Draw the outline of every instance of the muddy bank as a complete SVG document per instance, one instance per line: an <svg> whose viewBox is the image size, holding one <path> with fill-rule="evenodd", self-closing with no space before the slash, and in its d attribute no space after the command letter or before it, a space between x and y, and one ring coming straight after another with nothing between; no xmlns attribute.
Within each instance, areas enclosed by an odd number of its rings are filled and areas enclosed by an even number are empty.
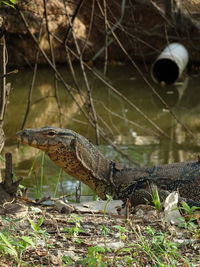
<svg viewBox="0 0 200 267"><path fill-rule="evenodd" d="M69 2L60 0L50 1L37 0L33 2L26 0L20 0L15 9L8 7L1 7L0 14L5 20L5 31L9 58L8 61L10 65L21 65L34 64L36 60L41 64L48 62L44 57L45 52L52 62L61 63L67 62L70 56L72 61L78 60L78 54L81 54L84 60L93 62L106 60L129 61L131 59L147 63L152 61L166 45L169 42L180 42L185 45L189 52L191 61L196 62L200 62L198 39L200 34L198 21L200 5L197 1L191 0L185 1L182 6L177 4L170 7L165 7L165 1L158 0L152 1L108 1L103 4L103 1L82 1L74 0ZM37 57L38 43L42 50ZM35 40L32 39L34 34Z"/></svg>

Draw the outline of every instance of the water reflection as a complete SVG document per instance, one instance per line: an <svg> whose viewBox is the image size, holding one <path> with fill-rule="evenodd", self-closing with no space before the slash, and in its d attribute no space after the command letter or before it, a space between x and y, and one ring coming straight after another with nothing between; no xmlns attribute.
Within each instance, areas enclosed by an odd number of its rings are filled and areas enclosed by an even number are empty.
<svg viewBox="0 0 200 267"><path fill-rule="evenodd" d="M161 87L155 88L159 94L167 103L172 109L174 113L183 124L177 122L165 107L161 103L149 87L145 83L142 78L128 66L117 66L109 69L106 79L120 92L139 108L169 136L169 139L163 136L136 110L121 98L115 94L104 84L89 74L89 80L95 107L98 117L99 126L102 126L109 137L133 158L146 165L158 164L195 159L200 150L199 137L199 128L200 122L199 115L200 107L199 78L193 79L188 78L180 84L175 86ZM39 68L32 98L32 103L26 127L40 127L46 125L50 125L73 129L92 141L95 142L94 131L85 118L80 109L88 110L88 105L87 92L81 74L80 69L76 68L77 82L81 90L80 93L76 88L69 72L65 66L59 69L66 79L67 83L74 88L72 92L79 106L74 102L61 83L58 80L58 90L57 99L55 98L54 75L50 69L46 68ZM41 154L34 148L22 146L19 149L16 147L15 134L21 127L25 112L28 93L31 84L32 74L32 70L24 70L13 76L11 81L13 89L10 99L6 114L5 129L7 139L4 151L9 151L13 153L13 157L16 164L16 170L17 174L26 177L31 169L31 173L25 183L31 187L32 193L36 191L37 180L40 176ZM45 175L43 181L43 188L46 192L54 195L59 173L59 169L49 160L45 158ZM100 150L108 157L128 164L123 158L102 140ZM76 182L66 174L63 174L63 184L67 194L75 190ZM56 194L62 194L60 184L57 188ZM193 138L188 133L185 126L192 132L195 138ZM89 190L84 187L84 194L89 194ZM32 168L34 158L37 159Z"/></svg>
<svg viewBox="0 0 200 267"><path fill-rule="evenodd" d="M184 79L172 85L168 85L163 87L160 85L154 85L154 87L156 91L158 94L170 108L177 106L181 100L184 95L186 89L187 89L189 81L189 77L184 77ZM162 108L166 108L166 107L152 91L152 96L153 102L157 105Z"/></svg>

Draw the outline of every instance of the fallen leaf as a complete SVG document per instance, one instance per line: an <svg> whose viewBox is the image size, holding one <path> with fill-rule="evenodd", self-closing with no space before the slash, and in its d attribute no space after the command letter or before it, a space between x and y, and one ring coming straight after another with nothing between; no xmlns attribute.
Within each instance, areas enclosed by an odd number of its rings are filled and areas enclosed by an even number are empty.
<svg viewBox="0 0 200 267"><path fill-rule="evenodd" d="M183 218L180 213L178 209L178 192L175 191L175 192L170 193L167 197L164 203L164 208L165 218L168 223L174 224L176 225L180 223L180 218Z"/></svg>

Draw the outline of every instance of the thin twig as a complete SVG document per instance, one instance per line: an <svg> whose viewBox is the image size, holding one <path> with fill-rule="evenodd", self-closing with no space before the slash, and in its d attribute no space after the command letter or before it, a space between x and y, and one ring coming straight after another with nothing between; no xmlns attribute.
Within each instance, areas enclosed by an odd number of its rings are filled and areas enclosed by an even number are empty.
<svg viewBox="0 0 200 267"><path fill-rule="evenodd" d="M5 113L6 103L6 45L4 36L3 35L0 39L0 76L2 76L2 78L0 80L0 117L1 127L2 125Z"/></svg>
<svg viewBox="0 0 200 267"><path fill-rule="evenodd" d="M68 93L72 98L84 116L89 122L93 127L95 127L94 123L90 118L83 108L80 105L76 98L72 92L72 87L67 84L62 76L54 66L49 58L44 51L40 46L37 39L34 34L30 31L30 28L25 17L24 16L23 12L17 7L16 7L30 35L44 57L50 66L55 72L57 75L59 79L63 84ZM108 143L117 151L131 162L133 162L137 165L142 165L132 159L127 155L115 144L106 136L103 130L104 129L99 128L99 132L103 139ZM102 81L118 95L120 96L126 101L133 107L135 106L127 99L127 98L122 95L114 88L108 83L95 71L91 69L88 65L83 62L84 65L95 74L95 76L99 78ZM71 49L70 51L73 55L79 59L79 55L78 57ZM165 133L160 129L160 130L165 136ZM56 39L59 40L59 38Z"/></svg>
<svg viewBox="0 0 200 267"><path fill-rule="evenodd" d="M105 55L104 64L104 68L103 72L105 76L107 71L108 57L108 34L107 19L107 4L106 0L103 0L104 10L104 14L105 14L104 18L105 24L105 51L104 55Z"/></svg>
<svg viewBox="0 0 200 267"><path fill-rule="evenodd" d="M68 27L65 38L64 39L64 43L67 43L68 38L71 31L73 27L74 20L75 20L79 12L82 5L85 0L80 0L77 6L71 19L70 20L71 22ZM66 8L67 8L66 1L64 1L65 7Z"/></svg>
<svg viewBox="0 0 200 267"><path fill-rule="evenodd" d="M27 101L26 110L24 116L23 123L22 121L21 129L25 129L24 128L26 124L26 122L28 118L31 106L33 90L34 88L36 77L38 65L38 60L40 51L38 47L37 50L35 59L35 63L33 73L32 79L28 94ZM41 19L40 29L38 38L38 42L39 42L41 37L42 31L42 21Z"/></svg>
<svg viewBox="0 0 200 267"><path fill-rule="evenodd" d="M52 64L53 64L56 69L56 65L54 51L52 36L50 33L48 17L47 6L47 0L43 0L44 12L44 16L46 23L46 27L48 39L50 51ZM59 101L58 90L58 81L56 73L55 72L54 79L54 87L55 89L54 94L56 101L58 109L59 114L60 126L62 126L62 117L61 106Z"/></svg>
<svg viewBox="0 0 200 267"><path fill-rule="evenodd" d="M149 132L151 134L155 134L153 135L159 136L156 132L149 129L145 127L140 125L137 123L130 120L126 118L125 118L117 113L111 110L102 102L101 104L102 104L105 110L107 110L107 112L112 114L112 115L121 119L124 121L124 120L131 125L132 125L137 128L141 130L143 130L143 132Z"/></svg>
<svg viewBox="0 0 200 267"><path fill-rule="evenodd" d="M4 78L13 74L19 73L18 72L18 71L16 68L15 70L8 72L5 74L0 76L0 80L2 78Z"/></svg>
<svg viewBox="0 0 200 267"><path fill-rule="evenodd" d="M127 104L133 108L147 120L154 128L158 130L159 133L168 138L170 137L152 120L139 108L126 97L121 93L113 86L106 80L102 76L98 71L88 65L87 63L83 62L84 66L89 70L90 70L95 77L96 77L101 81L110 89L118 96L124 100ZM73 50L68 47L69 50L76 59L79 59L79 57ZM61 42L62 42L58 37L54 37Z"/></svg>
<svg viewBox="0 0 200 267"><path fill-rule="evenodd" d="M79 54L79 59L82 72L85 84L87 91L88 98L89 104L90 105L88 105L91 111L92 119L95 126L96 138L96 143L98 146L99 142L99 128L97 120L97 117L95 109L91 92L91 90L87 76L86 71L85 73L85 68L82 57L82 52L81 54L80 48L75 35L73 31L72 30L72 34L76 48L78 56ZM71 24L69 14L68 16L68 12L67 14L69 21L70 25Z"/></svg>
<svg viewBox="0 0 200 267"><path fill-rule="evenodd" d="M192 133L190 129L181 122L170 108L166 102L163 99L156 91L147 79L143 74L139 67L137 65L133 60L132 58L126 50L117 36L114 31L113 31L111 26L109 22L108 23L108 27L110 31L111 31L114 38L118 44L121 49L127 57L131 62L133 66L138 72L141 76L147 85L151 88L152 92L156 95L163 105L168 109L170 113L178 123L180 123L185 130L194 138L195 138L194 134ZM104 15L103 10L104 9L100 7L101 9L102 15ZM155 127L155 123L153 121L153 123ZM152 121L151 122L152 124Z"/></svg>
<svg viewBox="0 0 200 267"><path fill-rule="evenodd" d="M81 52L83 56L85 50L88 45L88 42L91 34L93 23L94 16L95 0L92 0L91 14L90 19L89 26L87 32L87 37L84 42L83 47Z"/></svg>

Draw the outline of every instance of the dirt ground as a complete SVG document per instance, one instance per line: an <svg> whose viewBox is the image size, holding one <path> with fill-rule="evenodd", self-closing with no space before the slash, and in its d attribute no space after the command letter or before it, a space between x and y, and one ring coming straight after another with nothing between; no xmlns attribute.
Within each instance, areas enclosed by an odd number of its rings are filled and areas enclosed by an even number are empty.
<svg viewBox="0 0 200 267"><path fill-rule="evenodd" d="M0 245L0 266L200 266L200 230L198 226L198 219L194 221L194 225L189 223L183 227L180 227L166 223L162 212L159 212L153 207L146 205L139 206L135 211L133 215L126 215L106 214L103 212L84 212L64 211L68 213L58 212L53 206L49 207L33 204L21 203L17 204L17 211L13 214L12 208L0 216L0 230L7 238L8 243L1 236ZM27 241L25 248L21 248L19 244L23 240ZM17 253L10 252L15 249Z"/></svg>

